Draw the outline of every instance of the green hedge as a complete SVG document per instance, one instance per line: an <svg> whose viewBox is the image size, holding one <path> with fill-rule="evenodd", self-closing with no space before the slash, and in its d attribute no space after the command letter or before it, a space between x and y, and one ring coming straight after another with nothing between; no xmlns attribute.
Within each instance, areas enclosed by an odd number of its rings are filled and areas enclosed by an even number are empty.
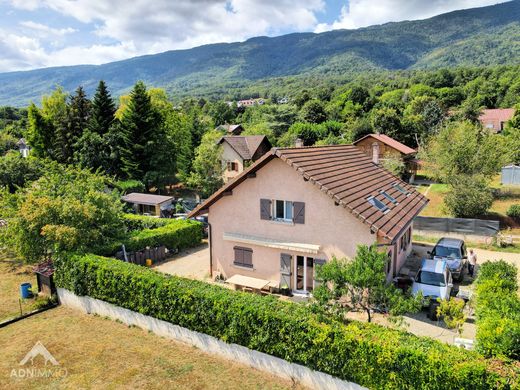
<svg viewBox="0 0 520 390"><path fill-rule="evenodd" d="M152 229L164 226L170 223L175 223L176 219L161 218L132 214L124 214L124 221L128 231L133 231L147 229Z"/></svg>
<svg viewBox="0 0 520 390"><path fill-rule="evenodd" d="M111 259L90 255L84 257L72 256L56 260L56 286L70 290L79 295L86 295L196 331L208 334L230 343L234 343L321 371L372 388L397 389L481 389L496 388L505 389L518 388L519 372L497 358L492 364L476 352L471 352L407 333L370 324L351 322L345 325L331 320L320 321L306 306L231 290L202 282L161 274L152 270Z"/></svg>
<svg viewBox="0 0 520 390"><path fill-rule="evenodd" d="M142 216L129 215L125 215L125 222L129 231L126 238L121 241L108 246L95 253L109 256L121 249L123 243L127 251L136 251L144 249L147 247L155 247L163 245L170 249L182 249L199 245L201 242L203 234L201 223L193 220L186 220L164 219Z"/></svg>
<svg viewBox="0 0 520 390"><path fill-rule="evenodd" d="M506 357L519 360L520 356L520 299L518 295L517 270L515 266L502 261L496 262L486 262L481 265L476 283L477 346L478 350L486 356Z"/></svg>

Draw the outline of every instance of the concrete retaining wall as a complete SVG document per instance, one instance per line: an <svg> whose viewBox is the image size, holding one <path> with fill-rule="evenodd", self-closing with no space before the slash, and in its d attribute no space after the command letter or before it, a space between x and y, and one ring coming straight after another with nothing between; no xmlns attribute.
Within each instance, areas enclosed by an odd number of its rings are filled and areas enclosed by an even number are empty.
<svg viewBox="0 0 520 390"><path fill-rule="evenodd" d="M360 390L365 388L357 384L341 380L324 373L318 372L297 364L291 363L279 358L234 344L228 344L214 337L187 329L152 317L143 315L100 300L88 297L80 297L65 289L58 288L58 296L61 304L74 308L89 314L96 314L120 321L128 325L134 325L153 332L158 335L194 346L205 352L221 356L286 379L293 380L314 389L324 389L331 390L335 389Z"/></svg>

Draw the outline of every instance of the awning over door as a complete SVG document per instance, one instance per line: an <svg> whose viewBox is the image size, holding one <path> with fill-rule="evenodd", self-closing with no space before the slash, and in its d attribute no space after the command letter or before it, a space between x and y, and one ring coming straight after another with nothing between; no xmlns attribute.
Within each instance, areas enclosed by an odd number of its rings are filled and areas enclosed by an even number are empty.
<svg viewBox="0 0 520 390"><path fill-rule="evenodd" d="M223 239L227 241L231 241L239 243L248 244L272 248L305 253L310 254L318 254L321 245L294 242L285 240L280 240L256 236L240 234L241 233L223 233Z"/></svg>

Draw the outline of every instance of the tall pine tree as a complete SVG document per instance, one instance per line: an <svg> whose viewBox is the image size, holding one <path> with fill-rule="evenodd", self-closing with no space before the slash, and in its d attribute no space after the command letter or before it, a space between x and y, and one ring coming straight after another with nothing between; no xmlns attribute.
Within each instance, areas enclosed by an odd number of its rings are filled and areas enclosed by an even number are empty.
<svg viewBox="0 0 520 390"><path fill-rule="evenodd" d="M67 107L67 131L63 140L61 161L67 163L72 163L75 154L78 148L78 142L87 128L89 121L91 110L91 104L85 93L83 87L79 86L76 90L74 95L69 96L69 103Z"/></svg>
<svg viewBox="0 0 520 390"><path fill-rule="evenodd" d="M113 122L116 109L115 104L110 94L104 81L102 79L98 85L96 92L92 101L92 109L91 116L89 121L88 128L91 132L96 133L102 136L108 133Z"/></svg>
<svg viewBox="0 0 520 390"><path fill-rule="evenodd" d="M111 142L112 138L109 133L114 125L116 108L113 100L104 81L100 81L91 104L91 111L87 127L77 144L77 151L76 160L84 167L98 169L115 174L118 165L118 161L111 162ZM120 145L112 145L117 148Z"/></svg>
<svg viewBox="0 0 520 390"><path fill-rule="evenodd" d="M138 81L131 92L128 104L122 115L121 122L122 138L125 142L121 147L121 151L122 169L128 178L142 180L148 171L154 171L155 158L157 142L160 142L161 130L161 119L159 113L153 107L150 96L147 91L145 85L142 81Z"/></svg>

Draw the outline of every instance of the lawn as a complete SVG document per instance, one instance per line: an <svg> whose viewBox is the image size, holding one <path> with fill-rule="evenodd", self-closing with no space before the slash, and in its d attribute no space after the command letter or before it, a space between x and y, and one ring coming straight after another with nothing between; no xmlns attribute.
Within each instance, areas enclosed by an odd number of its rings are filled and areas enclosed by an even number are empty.
<svg viewBox="0 0 520 390"><path fill-rule="evenodd" d="M3 252L0 252L0 303L0 321L9 317L13 317L20 314L19 286L21 283L28 282L32 284L33 288L37 287L36 278L32 270L32 266L24 265L19 261ZM31 310L34 301L31 299L22 301L22 311L26 312Z"/></svg>
<svg viewBox="0 0 520 390"><path fill-rule="evenodd" d="M445 184L431 184L429 187L421 186L421 191L430 201L428 205L424 208L420 215L430 217L448 217L449 215L445 209L443 204L444 198L449 190L448 186Z"/></svg>
<svg viewBox="0 0 520 390"><path fill-rule="evenodd" d="M492 205L488 212L487 219L493 219L500 220L502 226L507 227L513 231L505 234L520 234L520 225L506 215L508 208L513 204L520 204L520 188L516 187L511 187L501 186L499 180L499 176L492 181L491 186L498 193ZM420 216L435 217L448 217L450 216L444 205L444 199L450 188L444 184L433 184L429 186L419 186L418 190L427 197L430 201L426 208L421 212Z"/></svg>
<svg viewBox="0 0 520 390"><path fill-rule="evenodd" d="M0 344L2 348L2 358L0 362L0 389L22 388L26 389L49 388L113 388L230 389L276 389L303 388L280 378L222 358L207 354L193 347L160 337L150 332L97 316L85 314L61 306L8 325L0 330ZM35 286L36 282L31 266L25 265L3 253L0 262L0 320L19 314L19 283L30 282ZM60 364L61 374L66 370L67 376L28 378L11 378L11 371L21 369L19 363L37 341L41 342ZM52 367L49 362L45 367L43 359L37 358L34 367L41 369ZM31 299L24 304L24 311L29 311L33 303ZM25 367L32 367L30 361Z"/></svg>
<svg viewBox="0 0 520 390"><path fill-rule="evenodd" d="M301 388L293 383L243 365L205 353L193 347L160 337L152 333L98 316L83 314L68 308L60 306L3 328L0 333L0 345L2 345L2 358L0 362L0 388L8 389L67 388L157 388L180 389L277 389ZM61 375L49 378L11 378L9 373L20 368L19 363L38 340L41 342L60 364L60 374L67 372L67 376ZM42 358L36 358L34 367L45 368ZM24 367L32 367L30 362ZM49 362L47 368L52 367Z"/></svg>

